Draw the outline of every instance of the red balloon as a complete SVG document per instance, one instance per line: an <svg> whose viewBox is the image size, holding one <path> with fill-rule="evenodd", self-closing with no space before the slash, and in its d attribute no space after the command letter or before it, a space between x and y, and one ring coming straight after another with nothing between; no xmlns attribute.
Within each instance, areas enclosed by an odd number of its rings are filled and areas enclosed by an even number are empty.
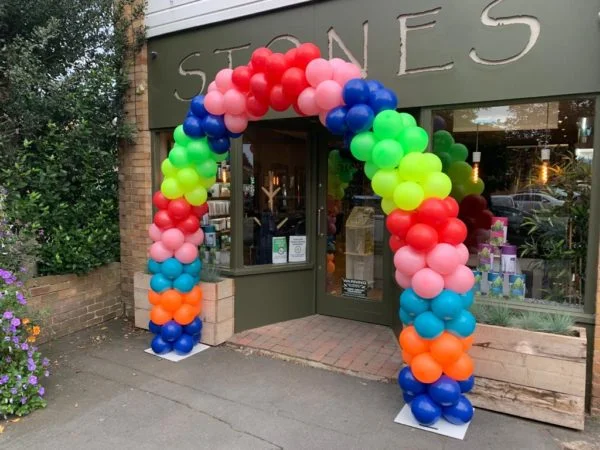
<svg viewBox="0 0 600 450"><path fill-rule="evenodd" d="M439 236L440 242L447 243L454 245L457 245L461 243L466 239L467 235L467 227L460 219L456 218L450 218L446 224L439 229Z"/></svg>
<svg viewBox="0 0 600 450"><path fill-rule="evenodd" d="M281 82L283 88L283 92L286 97L292 102L296 102L298 97L303 90L308 87L308 83L306 79L304 70L296 67L293 67L286 70L282 77Z"/></svg>
<svg viewBox="0 0 600 450"><path fill-rule="evenodd" d="M272 54L271 50L265 47L262 47L255 50L252 54L251 59L252 67L255 72L264 72L266 71L269 58Z"/></svg>
<svg viewBox="0 0 600 450"><path fill-rule="evenodd" d="M247 111L254 116L258 117L262 117L267 113L269 108L268 104L260 101L253 95L249 95L246 102Z"/></svg>
<svg viewBox="0 0 600 450"><path fill-rule="evenodd" d="M445 204L444 201L437 198L429 198L424 200L417 210L416 219L417 222L426 224L436 228L442 226L447 221L449 213L448 209Z"/></svg>
<svg viewBox="0 0 600 450"><path fill-rule="evenodd" d="M194 215L200 219L201 218L206 214L207 214L209 209L207 203L204 203L204 204L197 206L192 207L192 211Z"/></svg>
<svg viewBox="0 0 600 450"><path fill-rule="evenodd" d="M386 226L388 230L392 235L396 235L400 238L404 238L411 227L415 222L413 213L408 212L398 209L396 209L390 213L386 219Z"/></svg>
<svg viewBox="0 0 600 450"><path fill-rule="evenodd" d="M298 103L293 103L292 106L294 110L298 116L302 116L306 117L306 114L301 111L300 110L297 104Z"/></svg>
<svg viewBox="0 0 600 450"><path fill-rule="evenodd" d="M395 254L397 250L398 250L404 246L405 244L404 240L395 235L391 235L389 239L389 244L391 251Z"/></svg>
<svg viewBox="0 0 600 450"><path fill-rule="evenodd" d="M480 212L477 217L475 223L475 227L477 228L486 229L490 229L492 225L494 216L492 212L486 209L485 210Z"/></svg>
<svg viewBox="0 0 600 450"><path fill-rule="evenodd" d="M197 216L191 214L186 218L178 223L177 226L179 229L185 233L194 233L200 228L200 222Z"/></svg>
<svg viewBox="0 0 600 450"><path fill-rule="evenodd" d="M272 108L276 111L283 111L287 110L290 106L290 102L286 96L284 95L282 85L278 84L271 89L270 98L270 104Z"/></svg>
<svg viewBox="0 0 600 450"><path fill-rule="evenodd" d="M296 66L304 70L308 64L313 60L319 58L321 55L320 49L314 44L310 43L304 43L298 47L295 60Z"/></svg>
<svg viewBox="0 0 600 450"><path fill-rule="evenodd" d="M473 213L487 209L487 202L483 196L474 194L472 194L464 197L460 204L460 212Z"/></svg>
<svg viewBox="0 0 600 450"><path fill-rule="evenodd" d="M182 220L189 216L192 210L191 206L184 198L179 198L171 201L168 207L168 212L171 217L177 221Z"/></svg>
<svg viewBox="0 0 600 450"><path fill-rule="evenodd" d="M295 66L297 53L297 48L292 48L285 53L284 56L286 60L287 67L291 67Z"/></svg>
<svg viewBox="0 0 600 450"><path fill-rule="evenodd" d="M174 223L170 216L166 210L159 210L154 216L154 222L159 228L163 229L172 228L174 225Z"/></svg>
<svg viewBox="0 0 600 450"><path fill-rule="evenodd" d="M411 226L406 235L406 243L418 251L427 252L435 247L438 243L438 232L431 226L418 223L412 226Z"/></svg>
<svg viewBox="0 0 600 450"><path fill-rule="evenodd" d="M251 70L246 66L239 66L234 69L232 75L232 81L238 90L242 92L247 92L250 87L250 80L253 74Z"/></svg>
<svg viewBox="0 0 600 450"><path fill-rule="evenodd" d="M250 80L250 92L262 103L268 103L270 91L270 86L266 77L265 73L255 73Z"/></svg>
<svg viewBox="0 0 600 450"><path fill-rule="evenodd" d="M448 213L449 217L457 217L459 213L459 205L457 201L452 197L448 196L443 201L445 205L448 210Z"/></svg>
<svg viewBox="0 0 600 450"><path fill-rule="evenodd" d="M170 200L165 197L162 193L161 191L157 191L153 196L152 203L159 209L167 209L169 205L170 201Z"/></svg>
<svg viewBox="0 0 600 450"><path fill-rule="evenodd" d="M280 81L283 74L287 69L289 67L286 60L284 55L280 53L273 53L268 60L266 74L269 81L274 84Z"/></svg>

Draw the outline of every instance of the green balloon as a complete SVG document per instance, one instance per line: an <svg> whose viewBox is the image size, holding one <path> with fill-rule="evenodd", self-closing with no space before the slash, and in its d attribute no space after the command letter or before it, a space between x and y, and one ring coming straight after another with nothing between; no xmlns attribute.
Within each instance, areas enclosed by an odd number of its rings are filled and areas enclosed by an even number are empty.
<svg viewBox="0 0 600 450"><path fill-rule="evenodd" d="M381 206L383 211L386 215L388 215L394 210L397 208L393 199L387 198L382 198L381 202Z"/></svg>
<svg viewBox="0 0 600 450"><path fill-rule="evenodd" d="M364 166L364 172L368 179L372 180L374 176L379 169L372 161L367 161Z"/></svg>
<svg viewBox="0 0 600 450"><path fill-rule="evenodd" d="M373 148L377 141L374 134L371 132L363 132L356 135L352 140L350 146L350 150L353 156L358 160L363 161L367 161L371 160L371 156Z"/></svg>
<svg viewBox="0 0 600 450"><path fill-rule="evenodd" d="M441 162L442 166L442 170L443 172L447 172L449 167L452 163L453 162L450 156L447 152L440 152L434 154L437 155Z"/></svg>
<svg viewBox="0 0 600 450"><path fill-rule="evenodd" d="M214 161L219 162L227 160L229 157L229 151L226 152L222 154L219 154L211 151L210 154L210 155Z"/></svg>
<svg viewBox="0 0 600 450"><path fill-rule="evenodd" d="M428 136L425 130L421 128L416 126L412 126L403 129L398 136L398 140L406 153L419 152L423 152L427 148L428 142Z"/></svg>
<svg viewBox="0 0 600 450"><path fill-rule="evenodd" d="M449 147L454 143L454 139L448 131L444 130L437 130L433 135L433 149L435 153L441 152L448 151Z"/></svg>
<svg viewBox="0 0 600 450"><path fill-rule="evenodd" d="M207 189L208 189L213 186L216 182L216 178L215 176L206 178L207 177L204 177L200 176L199 183L202 186Z"/></svg>
<svg viewBox="0 0 600 450"><path fill-rule="evenodd" d="M339 166L341 159L340 155L338 150L333 150L329 153L328 158L328 167L332 169L333 171L337 171L339 168Z"/></svg>
<svg viewBox="0 0 600 450"><path fill-rule="evenodd" d="M385 139L380 141L374 146L372 154L372 162L380 168L387 169L391 169L397 167L404 154L403 148L399 142L393 139Z"/></svg>
<svg viewBox="0 0 600 450"><path fill-rule="evenodd" d="M161 171L164 177L174 177L178 173L178 169L172 165L172 164L168 158L161 163Z"/></svg>
<svg viewBox="0 0 600 450"><path fill-rule="evenodd" d="M373 124L373 131L378 140L389 139L395 139L403 128L401 115L396 110L385 110L378 113L375 118Z"/></svg>
<svg viewBox="0 0 600 450"><path fill-rule="evenodd" d="M185 194L185 198L191 205L195 206L199 206L205 203L207 199L207 192L206 188L202 186L198 186L193 190Z"/></svg>
<svg viewBox="0 0 600 450"><path fill-rule="evenodd" d="M197 172L193 168L187 167L189 168L180 169L176 177L179 184L184 191L190 191L196 188L199 184L200 178Z"/></svg>
<svg viewBox="0 0 600 450"><path fill-rule="evenodd" d="M348 183L352 180L353 176L353 173L350 171L346 170L339 172L339 177L340 181L347 183Z"/></svg>
<svg viewBox="0 0 600 450"><path fill-rule="evenodd" d="M443 164L440 158L435 154L427 152L422 154L422 162L427 172L442 172Z"/></svg>
<svg viewBox="0 0 600 450"><path fill-rule="evenodd" d="M371 185L374 192L378 195L384 198L391 198L394 194L395 190L399 183L399 180L397 171L393 169L378 169L372 179Z"/></svg>
<svg viewBox="0 0 600 450"><path fill-rule="evenodd" d="M410 114L402 112L403 113L399 113L399 115L402 121L402 128L411 127L417 126L417 122L415 118Z"/></svg>
<svg viewBox="0 0 600 450"><path fill-rule="evenodd" d="M178 181L173 177L166 177L161 184L161 191L165 197L172 200L180 197L183 195L183 191L179 185Z"/></svg>
<svg viewBox="0 0 600 450"><path fill-rule="evenodd" d="M180 125L175 128L173 135L174 141L178 144L185 147L192 139L192 138L186 135L183 129L183 125Z"/></svg>
<svg viewBox="0 0 600 450"><path fill-rule="evenodd" d="M449 177L445 174L441 172L433 172L428 175L422 184L422 187L426 198L433 198L431 197L442 199L448 196L452 189L452 183Z"/></svg>
<svg viewBox="0 0 600 450"><path fill-rule="evenodd" d="M198 173L201 177L207 178L211 178L215 176L218 168L216 162L210 159L209 159L195 166Z"/></svg>
<svg viewBox="0 0 600 450"><path fill-rule="evenodd" d="M451 163L448 169L447 173L451 180L453 184L463 184L468 181L472 173L472 167L468 163L460 161L456 161Z"/></svg>
<svg viewBox="0 0 600 450"><path fill-rule="evenodd" d="M169 160L173 166L180 169L185 167L189 165L189 162L186 148L176 144L170 151L168 156Z"/></svg>
<svg viewBox="0 0 600 450"><path fill-rule="evenodd" d="M193 164L198 164L211 157L212 152L210 148L206 138L200 139L195 139L189 142L186 147L189 161Z"/></svg>
<svg viewBox="0 0 600 450"><path fill-rule="evenodd" d="M474 194L479 195L481 195L485 187L483 182L482 180L478 178L477 181L474 181L470 178L467 182L463 183L464 190L466 195Z"/></svg>
<svg viewBox="0 0 600 450"><path fill-rule="evenodd" d="M423 182L430 172L424 160L424 154L418 153L409 153L401 159L398 169L398 174L402 180L418 182Z"/></svg>
<svg viewBox="0 0 600 450"><path fill-rule="evenodd" d="M393 197L396 206L401 209L407 211L411 211L419 207L425 196L423 188L417 183L410 181L406 181L397 185L396 189L394 190Z"/></svg>
<svg viewBox="0 0 600 450"><path fill-rule="evenodd" d="M462 200L467 194L467 193L463 184L457 183L452 183L451 193L450 194L456 201L460 203Z"/></svg>
<svg viewBox="0 0 600 450"><path fill-rule="evenodd" d="M456 161L466 161L469 152L465 145L459 143L455 143L449 147L448 152L453 162Z"/></svg>

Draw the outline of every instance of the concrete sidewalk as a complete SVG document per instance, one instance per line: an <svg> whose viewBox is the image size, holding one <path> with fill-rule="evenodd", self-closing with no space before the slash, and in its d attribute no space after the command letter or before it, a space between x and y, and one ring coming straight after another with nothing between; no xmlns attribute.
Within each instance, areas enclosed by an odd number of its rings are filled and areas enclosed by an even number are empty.
<svg viewBox="0 0 600 450"><path fill-rule="evenodd" d="M47 384L49 407L15 423L9 422L0 438L0 448L7 449L155 449L371 449L587 449L600 448L600 424L589 420L585 434L478 410L464 441L454 440L392 423L402 404L400 391L397 385L370 381L224 348L213 348L179 363L172 363L143 353L149 342L149 333L132 330L129 323L117 319L107 325L64 338L45 347L45 354L58 364Z"/></svg>

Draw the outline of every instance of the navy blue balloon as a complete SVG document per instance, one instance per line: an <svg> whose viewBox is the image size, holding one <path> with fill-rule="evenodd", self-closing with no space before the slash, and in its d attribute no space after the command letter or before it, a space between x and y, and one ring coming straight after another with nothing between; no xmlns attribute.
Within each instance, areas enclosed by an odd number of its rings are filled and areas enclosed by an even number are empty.
<svg viewBox="0 0 600 450"><path fill-rule="evenodd" d="M384 85L380 82L376 80L367 80L366 82L370 93L384 88Z"/></svg>
<svg viewBox="0 0 600 450"><path fill-rule="evenodd" d="M154 334L160 334L162 326L155 323L151 321L149 321L149 331Z"/></svg>
<svg viewBox="0 0 600 450"><path fill-rule="evenodd" d="M403 308L399 308L399 317L402 323L406 325L410 325L413 323L413 319Z"/></svg>
<svg viewBox="0 0 600 450"><path fill-rule="evenodd" d="M173 280L180 276L183 272L183 267L182 263L175 258L169 258L163 262L161 267L161 271L164 276L169 279Z"/></svg>
<svg viewBox="0 0 600 450"><path fill-rule="evenodd" d="M219 116L208 114L202 121L202 126L206 135L213 138L219 138L223 137L227 135L227 130L224 121L223 116Z"/></svg>
<svg viewBox="0 0 600 450"><path fill-rule="evenodd" d="M201 338L201 333L197 333L199 334L192 335L192 338L194 342L194 346L195 345L200 342Z"/></svg>
<svg viewBox="0 0 600 450"><path fill-rule="evenodd" d="M349 109L346 118L346 123L349 129L355 133L358 133L370 130L373 124L374 116L374 112L368 105L364 104L356 104Z"/></svg>
<svg viewBox="0 0 600 450"><path fill-rule="evenodd" d="M418 395L426 392L427 385L421 382L415 378L412 372L408 366L406 366L399 372L398 377L398 383L403 391L412 395Z"/></svg>
<svg viewBox="0 0 600 450"><path fill-rule="evenodd" d="M214 153L221 154L226 153L230 148L230 142L229 137L225 136L224 137L216 138L209 137L208 142L210 147Z"/></svg>
<svg viewBox="0 0 600 450"><path fill-rule="evenodd" d="M242 135L242 133L235 133L228 130L228 135L231 139L235 139L241 137Z"/></svg>
<svg viewBox="0 0 600 450"><path fill-rule="evenodd" d="M204 105L204 99L205 99L204 95L198 95L194 97L193 98L191 102L190 108L194 115L199 116L197 117L201 118L205 117L208 113Z"/></svg>
<svg viewBox="0 0 600 450"><path fill-rule="evenodd" d="M200 333L203 327L203 323L199 317L196 317L190 324L186 325L183 327L183 331L185 334L194 335Z"/></svg>
<svg viewBox="0 0 600 450"><path fill-rule="evenodd" d="M473 419L474 410L471 403L465 396L461 395L458 402L455 405L443 408L443 417L449 422L455 425L462 425L471 421L472 417Z"/></svg>
<svg viewBox="0 0 600 450"><path fill-rule="evenodd" d="M421 425L430 426L436 423L440 418L442 414L442 408L438 405L426 394L420 394L411 403L411 411L417 422L421 424Z"/></svg>
<svg viewBox="0 0 600 450"><path fill-rule="evenodd" d="M183 293L188 293L193 289L195 284L195 280L193 276L187 273L183 273L178 277L174 280L173 285L174 288Z"/></svg>
<svg viewBox="0 0 600 450"><path fill-rule="evenodd" d="M175 321L171 320L163 325L161 329L161 336L164 341L169 342L174 342L179 339L183 332L183 327Z"/></svg>
<svg viewBox="0 0 600 450"><path fill-rule="evenodd" d="M436 115L435 115L433 119L433 131L435 132L437 131L446 129L446 123L442 116Z"/></svg>
<svg viewBox="0 0 600 450"><path fill-rule="evenodd" d="M373 110L375 115L384 110L395 110L398 104L398 100L396 94L392 90L385 88L371 92L370 95L369 104Z"/></svg>
<svg viewBox="0 0 600 450"><path fill-rule="evenodd" d="M173 344L173 348L176 353L183 355L190 353L193 348L195 344L194 340L191 335L186 334L182 334L177 341Z"/></svg>
<svg viewBox="0 0 600 450"><path fill-rule="evenodd" d="M408 404L412 402L414 400L415 396L406 392L403 392L403 398L404 402Z"/></svg>
<svg viewBox="0 0 600 450"><path fill-rule="evenodd" d="M189 110L186 115L185 117L188 118L186 117L190 117L195 116L193 112L190 110Z"/></svg>
<svg viewBox="0 0 600 450"><path fill-rule="evenodd" d="M351 106L359 104L364 104L368 102L370 93L368 85L366 81L359 78L355 79L351 79L344 85L342 93L344 101L346 105Z"/></svg>
<svg viewBox="0 0 600 450"><path fill-rule="evenodd" d="M164 340L160 335L156 335L152 340L151 343L151 347L154 352L158 354L162 354L170 352L172 348L171 344L165 341Z"/></svg>
<svg viewBox="0 0 600 450"><path fill-rule="evenodd" d="M153 291L160 293L168 289L172 288L172 282L161 273L151 276L150 286Z"/></svg>
<svg viewBox="0 0 600 450"><path fill-rule="evenodd" d="M189 116L184 120L183 125L183 129L186 135L193 137L203 137L205 134L203 127L203 124L201 119L195 116Z"/></svg>
<svg viewBox="0 0 600 450"><path fill-rule="evenodd" d="M461 393L466 393L470 392L473 388L475 383L475 379L473 375L472 374L469 378L463 381L458 381L459 386L461 391Z"/></svg>
<svg viewBox="0 0 600 450"><path fill-rule="evenodd" d="M443 374L439 379L430 385L428 389L428 393L432 400L441 406L450 406L454 405L458 402L461 395L461 390L457 381Z"/></svg>
<svg viewBox="0 0 600 450"><path fill-rule="evenodd" d="M161 273L162 269L161 268L162 264L156 260L150 259L148 261L148 271L153 274Z"/></svg>
<svg viewBox="0 0 600 450"><path fill-rule="evenodd" d="M347 129L346 121L345 121L348 109L342 106L340 106L333 109L327 114L326 119L326 125L328 129L332 134L342 136L346 133Z"/></svg>
<svg viewBox="0 0 600 450"><path fill-rule="evenodd" d="M202 263L200 259L196 258L192 263L183 265L183 271L193 276L197 276L200 272L202 268Z"/></svg>

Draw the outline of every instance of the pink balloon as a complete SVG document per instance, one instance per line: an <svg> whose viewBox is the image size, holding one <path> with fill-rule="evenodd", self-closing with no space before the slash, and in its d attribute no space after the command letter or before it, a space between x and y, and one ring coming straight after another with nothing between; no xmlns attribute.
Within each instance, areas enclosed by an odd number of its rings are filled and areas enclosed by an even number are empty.
<svg viewBox="0 0 600 450"><path fill-rule="evenodd" d="M173 252L165 247L161 241L152 244L149 252L151 258L159 262L162 262L173 256Z"/></svg>
<svg viewBox="0 0 600 450"><path fill-rule="evenodd" d="M215 78L215 82L218 89L223 94L234 87L232 79L233 69L223 69L218 72Z"/></svg>
<svg viewBox="0 0 600 450"><path fill-rule="evenodd" d="M297 101L299 110L307 116L314 116L319 114L320 110L316 103L315 96L316 90L312 87L306 87L300 94Z"/></svg>
<svg viewBox="0 0 600 450"><path fill-rule="evenodd" d="M177 228L173 228L167 230L163 232L162 237L162 242L165 247L166 248L172 251L179 249L185 241L185 237L182 231Z"/></svg>
<svg viewBox="0 0 600 450"><path fill-rule="evenodd" d="M198 250L196 245L192 244L193 243L185 242L175 253L175 258L180 262L184 264L189 264L193 262L197 258L198 254Z"/></svg>
<svg viewBox="0 0 600 450"><path fill-rule="evenodd" d="M440 294L444 288L444 279L440 274L429 268L423 268L414 274L411 281L412 287L416 294L422 298L431 299Z"/></svg>
<svg viewBox="0 0 600 450"><path fill-rule="evenodd" d="M333 79L333 68L330 63L330 62L322 58L318 58L313 60L307 65L306 70L306 78L309 83L312 87L317 87L321 82Z"/></svg>
<svg viewBox="0 0 600 450"><path fill-rule="evenodd" d="M329 111L325 110L326 111L321 111L319 114L319 121L323 124L321 125L326 126L326 118Z"/></svg>
<svg viewBox="0 0 600 450"><path fill-rule="evenodd" d="M248 123L248 119L246 115L237 115L225 114L224 118L224 122L226 127L230 132L235 133L241 133L247 129Z"/></svg>
<svg viewBox="0 0 600 450"><path fill-rule="evenodd" d="M467 247L462 243L455 247L459 256L459 264L463 264L466 265L468 261L470 254L469 256L469 251Z"/></svg>
<svg viewBox="0 0 600 450"><path fill-rule="evenodd" d="M463 294L471 290L475 282L474 274L470 268L464 265L459 265L454 272L448 275L444 276L444 282L445 288L453 291L460 294Z"/></svg>
<svg viewBox="0 0 600 450"><path fill-rule="evenodd" d="M215 82L216 81L212 81L208 86L207 88L207 92L211 92L217 90L218 90L217 86Z"/></svg>
<svg viewBox="0 0 600 450"><path fill-rule="evenodd" d="M315 98L318 107L324 110L330 110L338 106L343 104L342 93L342 86L333 80L326 80L319 84L317 88L316 87Z"/></svg>
<svg viewBox="0 0 600 450"><path fill-rule="evenodd" d="M155 224L154 223L150 225L149 230L149 237L154 241L160 241L162 237L162 232L159 227Z"/></svg>
<svg viewBox="0 0 600 450"><path fill-rule="evenodd" d="M417 251L408 245L397 250L394 256L394 264L397 270L408 276L412 276L418 271L426 267L426 263L425 254Z"/></svg>
<svg viewBox="0 0 600 450"><path fill-rule="evenodd" d="M195 233L189 234L185 237L185 242L188 242L197 246L201 245L203 243L204 239L204 233L203 231L200 227Z"/></svg>
<svg viewBox="0 0 600 450"><path fill-rule="evenodd" d="M351 63L347 63L344 65L340 65L334 68L333 80L337 82L340 86L344 86L349 80L357 78L361 78L361 71L358 67Z"/></svg>
<svg viewBox="0 0 600 450"><path fill-rule="evenodd" d="M246 97L241 92L234 88L235 89L229 89L224 95L224 103L225 111L230 114L234 115L238 115L244 113L246 109Z"/></svg>
<svg viewBox="0 0 600 450"><path fill-rule="evenodd" d="M329 62L331 66L335 71L336 67L344 66L348 62L340 58L334 58L329 61Z"/></svg>
<svg viewBox="0 0 600 450"><path fill-rule="evenodd" d="M407 289L411 287L411 277L407 276L400 272L396 270L395 275L395 279L398 285L403 288Z"/></svg>
<svg viewBox="0 0 600 450"><path fill-rule="evenodd" d="M454 272L460 263L458 251L453 245L445 243L439 243L427 254L426 261L428 266L435 271L442 275L446 275Z"/></svg>
<svg viewBox="0 0 600 450"><path fill-rule="evenodd" d="M217 89L206 94L204 101L204 105L207 111L212 114L217 115L221 115L225 113L224 96Z"/></svg>

